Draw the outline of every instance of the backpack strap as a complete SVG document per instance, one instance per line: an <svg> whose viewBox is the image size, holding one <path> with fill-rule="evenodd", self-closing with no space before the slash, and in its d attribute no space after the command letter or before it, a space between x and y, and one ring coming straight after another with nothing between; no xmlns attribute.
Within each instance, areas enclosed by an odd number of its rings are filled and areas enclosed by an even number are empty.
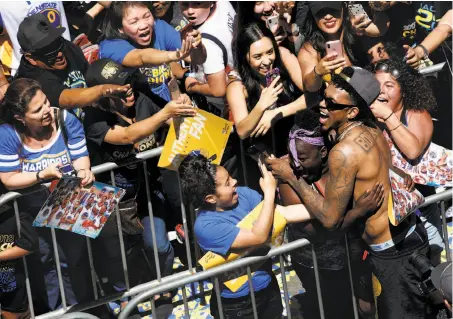
<svg viewBox="0 0 453 319"><path fill-rule="evenodd" d="M222 42L216 37L210 34L206 33L202 33L201 35L203 39L204 38L210 40L216 44L218 46L219 46L222 51L223 55L223 60L225 68L227 67L228 63L228 53L226 48Z"/></svg>
<svg viewBox="0 0 453 319"><path fill-rule="evenodd" d="M64 111L56 108L54 108L54 117L56 120L56 127L57 131L60 127L61 129L65 145L67 145L68 140L68 136L67 131L65 126L64 117Z"/></svg>

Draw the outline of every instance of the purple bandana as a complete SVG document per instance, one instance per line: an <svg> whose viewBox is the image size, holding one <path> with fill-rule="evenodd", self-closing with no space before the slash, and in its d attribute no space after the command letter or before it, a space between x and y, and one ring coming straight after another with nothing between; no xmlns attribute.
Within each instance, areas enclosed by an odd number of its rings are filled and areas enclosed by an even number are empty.
<svg viewBox="0 0 453 319"><path fill-rule="evenodd" d="M296 139L300 140L309 144L322 147L323 145L324 147L324 141L323 137L313 137L313 135L315 135L319 134L319 130L311 131L303 129L299 129L289 133L289 146L292 157L293 157L295 166L298 167L300 166L298 159L296 147Z"/></svg>

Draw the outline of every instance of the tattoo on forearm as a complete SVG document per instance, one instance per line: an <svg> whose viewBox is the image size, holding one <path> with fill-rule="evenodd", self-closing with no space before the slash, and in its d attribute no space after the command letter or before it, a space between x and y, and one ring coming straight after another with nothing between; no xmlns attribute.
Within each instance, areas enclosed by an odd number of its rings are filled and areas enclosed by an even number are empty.
<svg viewBox="0 0 453 319"><path fill-rule="evenodd" d="M365 152L369 152L376 144L376 140L379 133L375 130L371 129L367 129L367 130L363 132L354 140L356 144L358 144Z"/></svg>

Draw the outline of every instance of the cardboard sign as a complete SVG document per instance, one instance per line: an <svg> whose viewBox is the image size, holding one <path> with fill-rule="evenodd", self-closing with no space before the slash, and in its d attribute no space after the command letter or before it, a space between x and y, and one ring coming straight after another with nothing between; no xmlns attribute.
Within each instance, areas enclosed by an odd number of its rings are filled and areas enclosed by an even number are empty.
<svg viewBox="0 0 453 319"><path fill-rule="evenodd" d="M196 117L186 117L174 120L170 127L159 161L158 166L172 170L177 170L182 160L192 151L197 150L201 150L204 155L209 158L213 157L213 164L220 164L220 162L233 126L233 123L205 111L198 109Z"/></svg>
<svg viewBox="0 0 453 319"><path fill-rule="evenodd" d="M80 186L80 178L68 177L64 177L60 179L33 222L33 226L38 227L49 227L66 230L95 239L99 234L110 216L125 193L123 189L98 182L94 182L90 188L84 188Z"/></svg>
<svg viewBox="0 0 453 319"><path fill-rule="evenodd" d="M391 187L391 191L389 195L388 206L388 216L390 221L392 225L396 226L408 216L415 211L418 206L422 204L425 200L423 196L419 191L415 189L411 192L407 191L404 187L404 179L400 176L391 170L389 170L390 183Z"/></svg>
<svg viewBox="0 0 453 319"><path fill-rule="evenodd" d="M249 253L255 249L244 249L239 252L231 253L225 257L209 251L198 261L205 271L206 270L234 260L236 260L249 254ZM282 245L283 241L284 231L287 221L276 209L275 211L272 232L270 237L267 242L266 245L272 248ZM245 217L237 224L238 228L251 230L253 226L260 214L263 206L263 202L261 202ZM246 274L241 276L224 282L225 286L235 293L248 279Z"/></svg>

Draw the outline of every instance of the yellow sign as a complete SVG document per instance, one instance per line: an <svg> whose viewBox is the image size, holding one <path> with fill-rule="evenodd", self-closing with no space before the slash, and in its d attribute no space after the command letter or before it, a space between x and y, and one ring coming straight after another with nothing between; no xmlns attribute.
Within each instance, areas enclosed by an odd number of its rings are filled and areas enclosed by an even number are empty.
<svg viewBox="0 0 453 319"><path fill-rule="evenodd" d="M236 260L249 254L254 249L245 249L234 253L230 253L226 258L210 251L205 254L198 262L203 268L205 270L212 268L231 261ZM278 246L282 245L284 230L286 226L286 219L275 209L272 233L266 244L268 246L272 248ZM245 217L237 225L239 228L244 229L251 230L253 226L260 214L263 206L263 202L261 202ZM224 282L225 286L235 293L247 280L247 275L244 275L237 278Z"/></svg>
<svg viewBox="0 0 453 319"><path fill-rule="evenodd" d="M186 117L179 119L175 119L171 125L166 139L162 153L159 160L158 166L172 170L177 170L181 162L191 151L200 150L202 154L209 158L216 155L212 162L219 165L234 123L223 119L203 110L197 109L197 115L194 117Z"/></svg>

